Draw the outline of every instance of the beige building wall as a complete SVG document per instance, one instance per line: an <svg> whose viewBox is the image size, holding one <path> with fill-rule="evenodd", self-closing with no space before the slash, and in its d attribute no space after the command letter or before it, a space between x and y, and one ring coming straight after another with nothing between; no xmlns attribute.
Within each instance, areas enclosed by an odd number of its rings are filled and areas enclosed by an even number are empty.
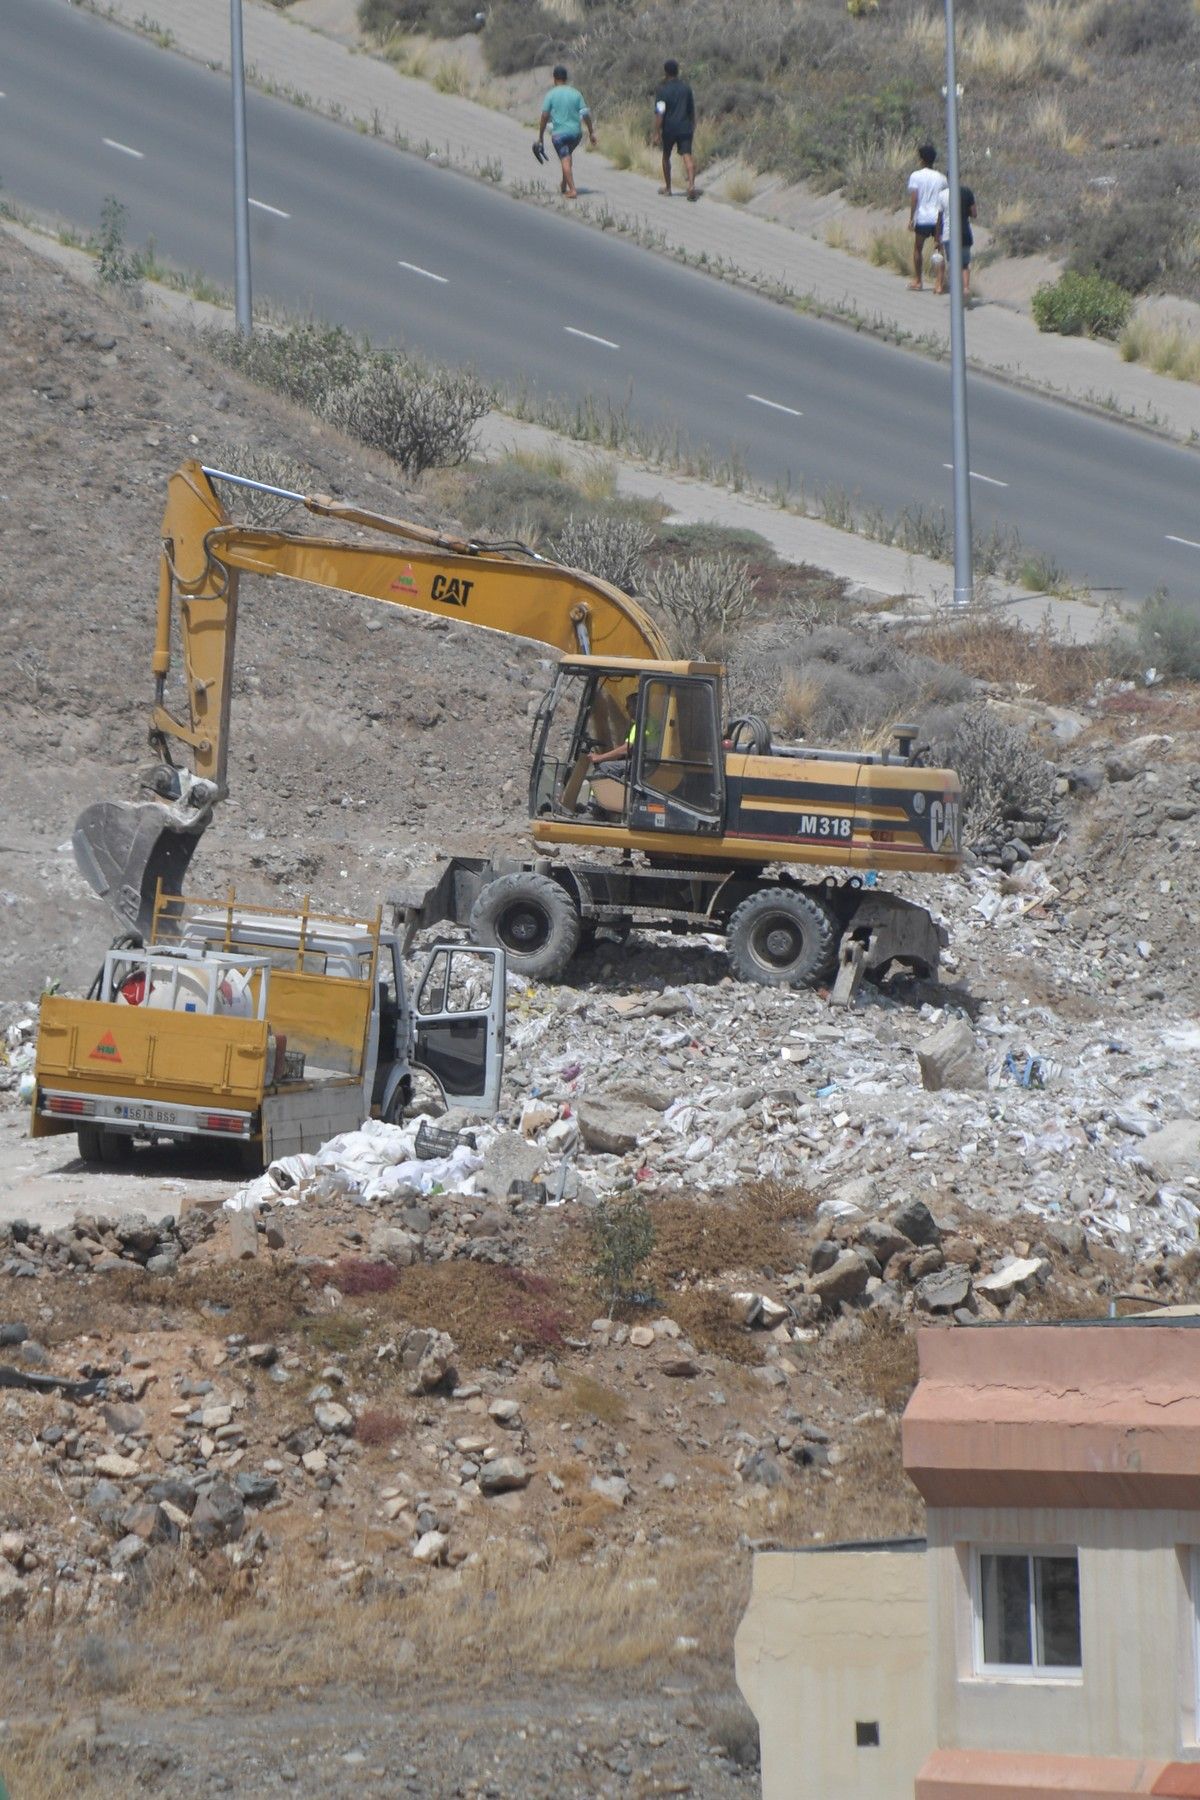
<svg viewBox="0 0 1200 1800"><path fill-rule="evenodd" d="M1013 1751L1093 1757L1166 1758L1200 1762L1200 1729L1197 1718L1196 1631L1189 1546L1200 1546L1200 1512L1170 1510L929 1508L927 1564L936 1665L935 1675L936 1743L946 1749ZM1079 1548L1082 1675L1055 1679L976 1676L972 1551L980 1546L1034 1550Z"/></svg>
<svg viewBox="0 0 1200 1800"><path fill-rule="evenodd" d="M916 1771L934 1743L926 1556L919 1550L874 1549L819 1552L765 1552L755 1555L751 1599L735 1640L738 1684L760 1724L763 1800L912 1800ZM857 1747L856 1725L878 1725L879 1747Z"/></svg>

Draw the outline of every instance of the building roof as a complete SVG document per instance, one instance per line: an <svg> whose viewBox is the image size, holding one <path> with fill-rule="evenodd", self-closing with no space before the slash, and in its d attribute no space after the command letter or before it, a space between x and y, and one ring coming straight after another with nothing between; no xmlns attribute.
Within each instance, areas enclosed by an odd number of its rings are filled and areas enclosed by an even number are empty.
<svg viewBox="0 0 1200 1800"><path fill-rule="evenodd" d="M1200 1507L1200 1339L1195 1313L1173 1319L1150 1314L1133 1319L1029 1325L1008 1329L925 1331L918 1334L920 1376L903 1421L904 1466L928 1504L939 1506ZM1097 1324L1121 1329L1097 1331Z"/></svg>

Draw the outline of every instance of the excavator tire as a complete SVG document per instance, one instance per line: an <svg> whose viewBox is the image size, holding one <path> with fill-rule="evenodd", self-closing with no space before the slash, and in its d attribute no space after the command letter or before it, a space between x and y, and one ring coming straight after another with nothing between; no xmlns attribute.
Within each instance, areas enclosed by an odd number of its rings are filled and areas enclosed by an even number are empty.
<svg viewBox="0 0 1200 1800"><path fill-rule="evenodd" d="M816 984L831 973L836 961L839 931L835 920L821 902L809 894L781 888L763 888L741 903L731 915L727 929L727 954L736 978L760 985L802 987Z"/></svg>
<svg viewBox="0 0 1200 1800"><path fill-rule="evenodd" d="M553 979L562 973L579 946L581 921L569 894L548 876L523 871L502 876L483 887L471 911L469 927L473 940L483 946L504 948L509 967L518 974L537 979Z"/></svg>

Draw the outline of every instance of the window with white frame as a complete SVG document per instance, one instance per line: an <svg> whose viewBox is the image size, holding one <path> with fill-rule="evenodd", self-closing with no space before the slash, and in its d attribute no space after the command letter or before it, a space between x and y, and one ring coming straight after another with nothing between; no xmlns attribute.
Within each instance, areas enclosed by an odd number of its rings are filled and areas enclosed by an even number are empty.
<svg viewBox="0 0 1200 1800"><path fill-rule="evenodd" d="M1022 1550L979 1550L975 1566L976 1666L980 1674L1034 1674L1069 1676L1081 1671L1081 1637L1078 1556L1073 1552L1030 1552Z"/></svg>

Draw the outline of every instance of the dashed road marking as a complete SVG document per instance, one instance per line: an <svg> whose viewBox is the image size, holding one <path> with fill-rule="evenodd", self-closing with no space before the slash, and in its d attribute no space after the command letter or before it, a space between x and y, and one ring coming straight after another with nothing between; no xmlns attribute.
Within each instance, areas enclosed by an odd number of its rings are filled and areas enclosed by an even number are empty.
<svg viewBox="0 0 1200 1800"><path fill-rule="evenodd" d="M422 267L400 259L397 265L417 275L443 285L448 284L448 278L439 275Z"/></svg>
<svg viewBox="0 0 1200 1800"><path fill-rule="evenodd" d="M291 217L290 213L250 196L248 203L250 206L279 218L287 220Z"/></svg>
<svg viewBox="0 0 1200 1800"><path fill-rule="evenodd" d="M1008 488L1010 484L1004 481L971 470L969 472L971 479L979 481L1002 488ZM942 465L945 470L953 470L953 464L948 462Z"/></svg>
<svg viewBox="0 0 1200 1800"><path fill-rule="evenodd" d="M756 403L785 414L802 418L803 414L800 410L753 393L747 393L746 398Z"/></svg>
<svg viewBox="0 0 1200 1800"><path fill-rule="evenodd" d="M105 137L102 141L105 146L138 160L145 160L145 154L134 148L115 140Z"/></svg>
<svg viewBox="0 0 1200 1800"><path fill-rule="evenodd" d="M607 348L619 350L619 344L604 337L576 328L567 326L563 328L566 333Z"/></svg>
<svg viewBox="0 0 1200 1800"><path fill-rule="evenodd" d="M1200 550L1200 542L1171 534L1165 534L1166 540L1187 547L1195 548Z"/></svg>

